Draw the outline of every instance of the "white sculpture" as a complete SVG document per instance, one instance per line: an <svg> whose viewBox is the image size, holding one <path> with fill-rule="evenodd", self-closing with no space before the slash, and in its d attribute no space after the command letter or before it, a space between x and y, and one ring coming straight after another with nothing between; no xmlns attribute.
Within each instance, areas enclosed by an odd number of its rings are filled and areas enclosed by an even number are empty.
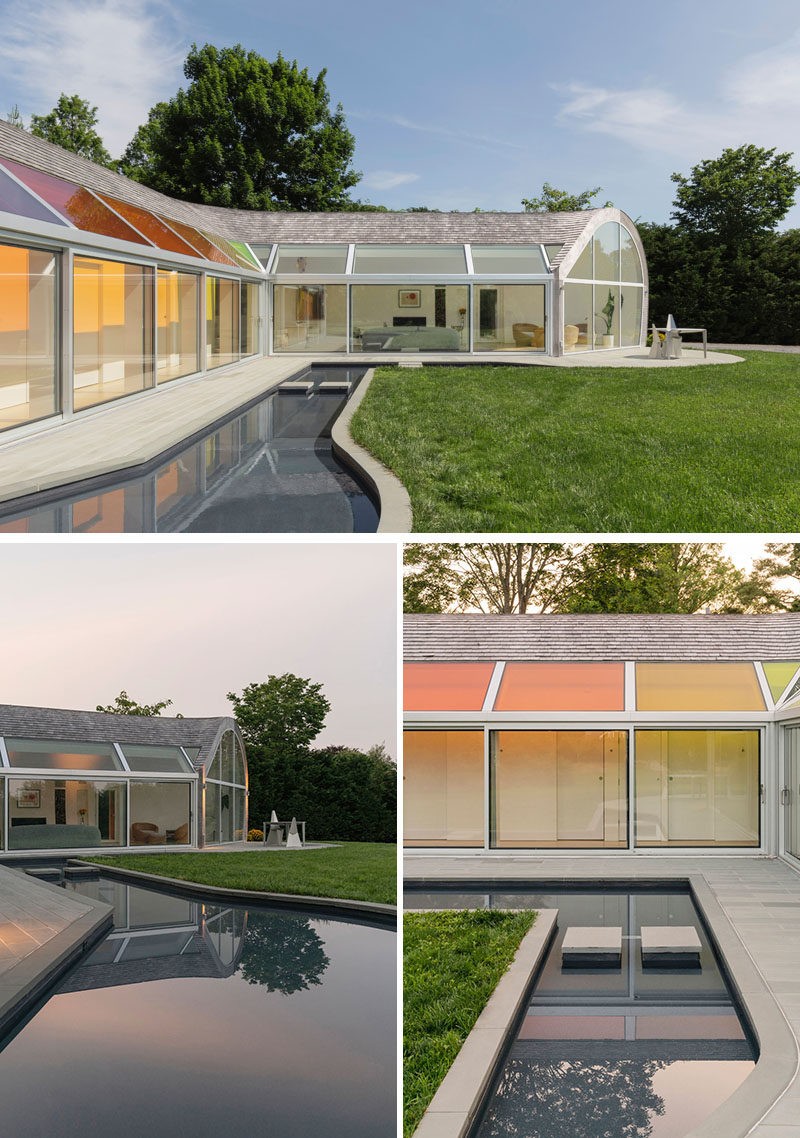
<svg viewBox="0 0 800 1138"><path fill-rule="evenodd" d="M266 846L273 848L281 848L281 830L276 813L273 809L271 815L269 829L266 839Z"/></svg>
<svg viewBox="0 0 800 1138"><path fill-rule="evenodd" d="M302 848L302 843L299 834L296 818L294 816L291 821L287 837L286 844L286 849L293 849Z"/></svg>

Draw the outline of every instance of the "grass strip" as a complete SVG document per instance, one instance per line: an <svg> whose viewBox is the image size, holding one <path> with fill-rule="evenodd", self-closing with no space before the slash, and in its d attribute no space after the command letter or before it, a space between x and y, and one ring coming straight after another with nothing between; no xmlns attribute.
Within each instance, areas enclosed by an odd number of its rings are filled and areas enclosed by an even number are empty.
<svg viewBox="0 0 800 1138"><path fill-rule="evenodd" d="M784 353L744 352L744 363L656 369L641 368L468 366L464 367L380 368L351 424L354 439L398 475L410 494L416 532L787 532L795 530L800 512L800 436L797 399L798 356Z"/></svg>
<svg viewBox="0 0 800 1138"><path fill-rule="evenodd" d="M408 1138L413 1132L502 975L506 972L522 939L533 924L537 913L493 910L455 911L404 914L404 1135Z"/></svg>
<svg viewBox="0 0 800 1138"><path fill-rule="evenodd" d="M392 844L348 842L330 848L297 852L267 852L262 850L221 852L150 854L125 854L84 859L95 862L207 885L241 889L368 901L389 904L396 904L396 846Z"/></svg>

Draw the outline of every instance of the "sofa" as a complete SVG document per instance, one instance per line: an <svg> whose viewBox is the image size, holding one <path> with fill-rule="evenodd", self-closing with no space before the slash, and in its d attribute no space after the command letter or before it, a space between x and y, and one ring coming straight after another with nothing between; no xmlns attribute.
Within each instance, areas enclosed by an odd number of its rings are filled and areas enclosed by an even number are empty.
<svg viewBox="0 0 800 1138"><path fill-rule="evenodd" d="M363 351L458 351L461 346L461 335L458 330L444 327L401 327L366 329L361 332L361 345Z"/></svg>
<svg viewBox="0 0 800 1138"><path fill-rule="evenodd" d="M9 849L46 849L99 847L102 843L100 830L97 826L74 824L39 824L15 826L13 818L9 833Z"/></svg>

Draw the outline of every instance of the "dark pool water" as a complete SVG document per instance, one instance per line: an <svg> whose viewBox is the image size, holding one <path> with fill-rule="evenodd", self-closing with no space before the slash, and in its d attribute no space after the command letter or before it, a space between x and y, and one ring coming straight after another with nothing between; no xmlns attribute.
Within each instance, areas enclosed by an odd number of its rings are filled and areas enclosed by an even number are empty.
<svg viewBox="0 0 800 1138"><path fill-rule="evenodd" d="M306 912L230 907L102 880L75 883L74 889L114 904L115 928L86 960L73 969L30 1021L0 1047L0 1093L4 1134L18 1138L43 1135L128 1138L218 1138L230 1134L284 1138L389 1138L396 1133L396 940L394 929Z"/></svg>
<svg viewBox="0 0 800 1138"><path fill-rule="evenodd" d="M102 488L67 489L54 500L50 492L41 506L33 497L15 512L12 503L0 506L0 532L375 532L379 514L365 489L332 454L330 431L347 398L343 391L321 391L318 385L329 380L359 382L366 368L314 367L299 377L314 381L312 393L277 391L230 417L200 439L148 467L147 473L124 474L103 481Z"/></svg>
<svg viewBox="0 0 800 1138"><path fill-rule="evenodd" d="M486 889L406 891L405 909L433 907L558 908L557 934L473 1134L475 1138L681 1138L731 1095L753 1068L756 1056L688 891L647 890L555 891L490 887ZM702 944L699 969L642 968L639 940L641 925L693 925ZM560 947L570 925L622 927L622 966L616 969L562 968Z"/></svg>

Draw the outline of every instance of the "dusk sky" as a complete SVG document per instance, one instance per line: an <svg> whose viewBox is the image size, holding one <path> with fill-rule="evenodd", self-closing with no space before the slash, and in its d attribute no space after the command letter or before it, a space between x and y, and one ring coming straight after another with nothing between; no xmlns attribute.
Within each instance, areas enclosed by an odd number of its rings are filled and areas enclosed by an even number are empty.
<svg viewBox="0 0 800 1138"><path fill-rule="evenodd" d="M94 710L97 704L110 704L122 688L140 704L172 698L167 714L202 716L232 714L225 693L288 671L321 683L332 708L318 743L366 747L382 741L396 758L396 546L376 543L195 543L182 540L178 543L3 543L0 575L4 599L3 650L0 660L0 703Z"/></svg>
<svg viewBox="0 0 800 1138"><path fill-rule="evenodd" d="M0 0L4 36L0 44L0 112L18 104L24 116L51 109L61 91L77 93L99 107L101 132L111 152L118 156L156 101L171 97L184 81L181 67L190 43L243 44L273 60L279 51L316 75L325 66L332 104L341 102L357 143L355 166L365 174L355 195L393 207L422 204L443 209L520 209L521 198L539 194L543 181L574 191L602 185L603 195L637 219L667 221L675 191L669 175L744 142L791 151L800 150L800 11L795 0L703 0L644 6L638 0L576 1L567 7L535 0L404 2L307 0L302 6L238 0L226 5L199 0L32 0L26 5ZM800 226L800 207L795 206L786 223Z"/></svg>

